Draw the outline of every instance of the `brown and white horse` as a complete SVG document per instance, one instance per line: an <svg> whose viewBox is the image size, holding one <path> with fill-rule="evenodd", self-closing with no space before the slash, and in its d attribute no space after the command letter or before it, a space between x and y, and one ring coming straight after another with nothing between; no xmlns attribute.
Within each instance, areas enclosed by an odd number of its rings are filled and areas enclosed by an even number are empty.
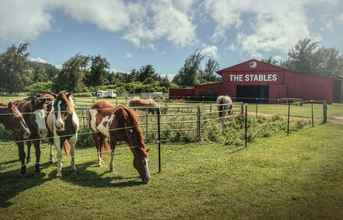
<svg viewBox="0 0 343 220"><path fill-rule="evenodd" d="M53 136L53 141L56 148L57 154L57 176L61 178L62 174L63 160L62 149L65 145L66 141L70 147L71 162L71 166L74 171L76 171L75 158L75 146L77 139L77 133L79 129L79 119L76 113L75 106L72 97L71 93L63 91L58 93L53 103L52 109L48 116L47 121L49 132L51 132Z"/></svg>
<svg viewBox="0 0 343 220"><path fill-rule="evenodd" d="M7 105L0 103L0 123L4 125L5 128L12 131L13 133L13 138L18 146L19 156L21 163L21 173L24 174L26 173L25 156L24 144L24 140L30 137L31 133L31 132L26 122L22 113L20 112L15 103L9 101L8 105Z"/></svg>
<svg viewBox="0 0 343 220"><path fill-rule="evenodd" d="M144 183L148 183L150 178L150 173L148 165L148 149L145 147L143 134L138 124L138 118L134 111L124 106L120 105L116 107L112 110L107 113L100 113L101 111L100 106L104 106L105 109L111 104L105 104L103 100L102 102L97 105L98 109L90 109L89 116L90 114L90 124L93 131L100 133L105 137L110 139L111 152L110 167L110 171L113 171L113 167L114 153L117 142L122 141L127 142L134 156L133 165L139 174L141 179Z"/></svg>
<svg viewBox="0 0 343 220"><path fill-rule="evenodd" d="M155 113L157 108L159 107L159 104L157 102L150 98L148 99L141 99L137 97L134 98L129 100L128 102L128 106L131 108L137 108L141 110L145 110L149 113Z"/></svg>
<svg viewBox="0 0 343 220"><path fill-rule="evenodd" d="M33 143L35 150L36 159L35 168L35 172L40 173L40 159L41 153L40 144L40 140L46 138L48 134L48 131L46 126L46 122L47 110L46 112L47 99L42 97L39 95L37 96L33 96L20 101L15 102L17 107L22 114L26 122L31 133L25 142L26 142L28 150L27 153L26 162L29 163L30 159L30 154L31 144ZM25 152L24 150L19 154L23 154L25 159ZM24 164L22 172L25 173L25 164Z"/></svg>
<svg viewBox="0 0 343 220"><path fill-rule="evenodd" d="M100 123L105 117L110 117L113 113L115 107L114 106L111 102L105 101L99 101L95 104L89 109L87 117L88 117L89 128L92 130L93 134L93 138L96 146L98 159L98 165L101 166L103 165L102 151L105 150L110 150L110 148L108 142L108 137L103 134L99 131L97 127Z"/></svg>

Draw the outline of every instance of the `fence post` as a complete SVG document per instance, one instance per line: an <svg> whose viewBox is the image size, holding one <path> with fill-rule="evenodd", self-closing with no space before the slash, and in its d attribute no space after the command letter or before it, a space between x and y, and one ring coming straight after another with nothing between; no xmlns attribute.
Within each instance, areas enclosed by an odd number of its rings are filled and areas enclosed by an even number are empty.
<svg viewBox="0 0 343 220"><path fill-rule="evenodd" d="M327 123L327 114L328 108L326 100L324 100L323 105L323 123Z"/></svg>
<svg viewBox="0 0 343 220"><path fill-rule="evenodd" d="M256 102L256 107L255 111L256 115L256 119L258 116L258 102Z"/></svg>
<svg viewBox="0 0 343 220"><path fill-rule="evenodd" d="M197 108L197 127L196 125L197 133L197 140L200 141L201 141L201 112L200 105L198 105Z"/></svg>
<svg viewBox="0 0 343 220"><path fill-rule="evenodd" d="M287 135L289 135L290 131L290 112L291 108L290 110L291 106L289 100L288 100L287 104L288 102L288 109L287 124Z"/></svg>
<svg viewBox="0 0 343 220"><path fill-rule="evenodd" d="M311 119L312 127L314 127L314 110L313 101L311 104Z"/></svg>
<svg viewBox="0 0 343 220"><path fill-rule="evenodd" d="M148 137L148 117L149 115L147 110L145 113L145 139L149 138Z"/></svg>
<svg viewBox="0 0 343 220"><path fill-rule="evenodd" d="M210 104L210 113L212 113L212 104Z"/></svg>
<svg viewBox="0 0 343 220"><path fill-rule="evenodd" d="M118 96L116 96L116 105L118 105Z"/></svg>
<svg viewBox="0 0 343 220"><path fill-rule="evenodd" d="M160 131L160 108L158 108L157 111L157 140L158 156L158 173L161 173L162 169L161 164L161 142L160 138L161 140Z"/></svg>
<svg viewBox="0 0 343 220"><path fill-rule="evenodd" d="M249 105L245 104L244 109L245 110L244 113L245 114L244 119L244 134L245 144L245 148L247 148L248 142L248 106Z"/></svg>

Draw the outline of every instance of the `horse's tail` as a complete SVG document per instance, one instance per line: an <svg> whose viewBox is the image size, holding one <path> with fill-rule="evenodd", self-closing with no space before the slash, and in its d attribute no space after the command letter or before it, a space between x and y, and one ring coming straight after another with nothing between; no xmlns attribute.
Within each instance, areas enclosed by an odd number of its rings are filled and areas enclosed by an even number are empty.
<svg viewBox="0 0 343 220"><path fill-rule="evenodd" d="M133 130L136 135L137 140L138 148L144 157L147 157L148 155L148 151L149 151L146 147L144 142L144 138L143 133L139 126L138 119L138 117L135 112L129 109L124 106L122 106L122 107L128 116L129 117L125 120L129 121L129 125L128 126L132 127Z"/></svg>

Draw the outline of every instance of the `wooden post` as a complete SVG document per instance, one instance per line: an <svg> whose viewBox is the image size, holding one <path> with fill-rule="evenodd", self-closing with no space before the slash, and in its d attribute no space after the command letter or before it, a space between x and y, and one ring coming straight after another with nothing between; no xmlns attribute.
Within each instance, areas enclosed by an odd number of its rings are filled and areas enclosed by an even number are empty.
<svg viewBox="0 0 343 220"><path fill-rule="evenodd" d="M325 100L323 103L323 123L327 123L327 116L328 108L327 103Z"/></svg>
<svg viewBox="0 0 343 220"><path fill-rule="evenodd" d="M312 127L314 127L314 110L313 101L311 104L311 119Z"/></svg>
<svg viewBox="0 0 343 220"><path fill-rule="evenodd" d="M290 110L291 106L289 100L288 103L288 109L287 124L287 135L289 135L290 131Z"/></svg>
<svg viewBox="0 0 343 220"><path fill-rule="evenodd" d="M212 104L210 104L210 113L212 113Z"/></svg>
<svg viewBox="0 0 343 220"><path fill-rule="evenodd" d="M157 140L158 156L158 173L161 173L162 169L161 164L161 143L160 138L161 140L160 133L160 110L158 107L157 112Z"/></svg>
<svg viewBox="0 0 343 220"><path fill-rule="evenodd" d="M197 140L200 141L201 141L201 113L200 106L197 106L197 127L196 125L197 133Z"/></svg>
<svg viewBox="0 0 343 220"><path fill-rule="evenodd" d="M116 96L116 105L118 105L118 96Z"/></svg>
<svg viewBox="0 0 343 220"><path fill-rule="evenodd" d="M245 117L244 115L244 130L245 148L247 148L248 142L248 106L249 105L245 104L244 113Z"/></svg>
<svg viewBox="0 0 343 220"><path fill-rule="evenodd" d="M148 120L149 116L148 118L149 114L147 110L145 113L145 139L149 138L148 137Z"/></svg>
<svg viewBox="0 0 343 220"><path fill-rule="evenodd" d="M256 101L256 107L255 111L256 115L256 119L258 116L258 103Z"/></svg>

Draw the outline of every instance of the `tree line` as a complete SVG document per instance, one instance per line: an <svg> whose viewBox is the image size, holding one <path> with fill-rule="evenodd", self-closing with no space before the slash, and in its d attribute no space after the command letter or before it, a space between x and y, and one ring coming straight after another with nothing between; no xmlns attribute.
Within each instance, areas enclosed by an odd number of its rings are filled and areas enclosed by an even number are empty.
<svg viewBox="0 0 343 220"><path fill-rule="evenodd" d="M150 92L167 92L171 84L167 76L163 76L157 72L152 65L143 66L139 69L133 69L130 73L116 72L110 70L110 64L107 59L100 55L92 56L77 54L69 59L63 64L61 69L56 68L54 65L29 61L28 43L22 43L18 45L12 45L2 54L0 54L0 92L12 93L23 92L57 91L66 90L81 93L95 91L99 89L113 89L120 93L127 92L131 93Z"/></svg>
<svg viewBox="0 0 343 220"><path fill-rule="evenodd" d="M34 62L29 60L29 44L25 43L10 46L4 53L0 54L0 92L14 93L19 92L30 92L66 90L76 92L88 92L95 91L99 89L113 89L120 93L126 92L130 93L151 92L167 92L170 87L188 87L203 83L216 82L222 79L215 74L219 68L219 64L215 59L204 56L201 51L197 50L185 59L184 64L170 83L167 75L163 76L157 72L152 65L145 65L138 69L134 69L127 73L110 71L110 64L106 58L99 55L92 56L77 54L66 61L60 69L51 64ZM276 60L273 56L266 59L262 59L262 61L283 67L304 74L318 74L323 76L327 76L343 78L343 56L340 51L334 48L326 48L320 45L320 43L309 39L303 39L296 43L294 47L290 48L285 61Z"/></svg>

